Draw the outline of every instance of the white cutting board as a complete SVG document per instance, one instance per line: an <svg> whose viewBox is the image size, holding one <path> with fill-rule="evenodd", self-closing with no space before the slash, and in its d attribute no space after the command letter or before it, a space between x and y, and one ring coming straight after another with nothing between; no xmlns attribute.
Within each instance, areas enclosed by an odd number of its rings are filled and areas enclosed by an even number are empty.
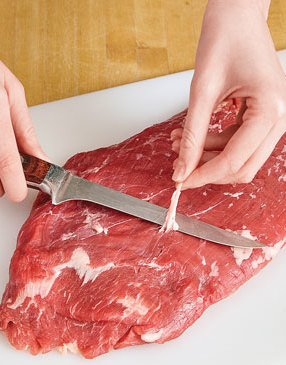
<svg viewBox="0 0 286 365"><path fill-rule="evenodd" d="M204 365L208 364L231 365L286 365L286 249L284 249L266 268L244 285L234 294L211 307L179 338L161 345L153 344L131 347L111 352L92 360L98 365L116 365L177 364L189 364ZM188 71L83 95L30 108L39 139L44 149L55 163L62 164L70 156L78 152L89 150L119 142L153 124L165 120L187 106L190 82L193 72ZM17 234L21 226L27 217L36 193L30 190L27 200L20 204L9 203L4 197L0 202L0 290L2 294L8 278L9 263L15 247ZM17 351L9 345L5 336L0 333L0 351L2 364L47 364L62 365L84 364L88 361L74 354L63 356L55 351L35 357L24 351ZM286 50L278 52L283 66L286 72Z"/></svg>

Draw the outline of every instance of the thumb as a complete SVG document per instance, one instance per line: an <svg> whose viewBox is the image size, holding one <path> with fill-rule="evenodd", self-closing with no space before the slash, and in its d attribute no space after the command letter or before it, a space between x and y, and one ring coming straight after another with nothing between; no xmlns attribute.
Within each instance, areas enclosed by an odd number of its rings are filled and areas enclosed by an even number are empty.
<svg viewBox="0 0 286 365"><path fill-rule="evenodd" d="M205 87L198 87L199 82L194 81L191 86L190 93L190 98L189 105L181 140L180 146L179 155L172 178L176 182L183 182L192 172L197 166L203 152L205 141L211 116L214 106L216 103L216 91L213 87L209 88L210 83Z"/></svg>

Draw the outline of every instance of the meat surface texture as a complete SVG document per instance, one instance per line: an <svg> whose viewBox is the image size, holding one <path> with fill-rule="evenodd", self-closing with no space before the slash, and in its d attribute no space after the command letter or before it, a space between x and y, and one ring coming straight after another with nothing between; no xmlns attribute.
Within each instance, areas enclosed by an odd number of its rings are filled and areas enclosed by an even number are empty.
<svg viewBox="0 0 286 365"><path fill-rule="evenodd" d="M54 207L47 195L40 193L35 202L31 214L19 233L17 246L10 265L10 277L0 307L0 326L13 346L37 354L57 349L64 353L70 351L82 354L85 358L92 358L114 349L152 342L162 343L178 336L190 326L204 311L208 306L229 295L266 265L285 243L286 211L285 207L286 189L286 135L279 142L271 156L252 182L248 184L226 185L209 185L196 189L182 192L178 206L178 212L260 241L268 245L267 249L234 249L195 238L176 231L162 232L159 226L119 212L87 202L72 201ZM176 156L171 150L170 131L182 125L186 112L184 111L165 122L155 125L117 145L75 155L64 166L72 172L85 178L158 205L168 207L174 190L174 184L171 179L173 162ZM239 106L234 100L221 104L212 117L210 130L217 133L234 121Z"/></svg>

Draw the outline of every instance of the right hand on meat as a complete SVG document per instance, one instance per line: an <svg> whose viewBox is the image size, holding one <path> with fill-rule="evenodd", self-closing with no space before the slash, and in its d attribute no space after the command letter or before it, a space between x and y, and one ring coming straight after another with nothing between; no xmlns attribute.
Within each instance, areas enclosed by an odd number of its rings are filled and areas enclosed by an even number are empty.
<svg viewBox="0 0 286 365"><path fill-rule="evenodd" d="M24 90L23 86L4 64L0 61L0 128L1 132L0 137L0 197L6 192L7 197L12 201L17 202L22 201L25 197L27 193L27 188L18 149L22 151L40 158L48 160L48 158L42 150L37 140L35 132L26 102Z"/></svg>
<svg viewBox="0 0 286 365"><path fill-rule="evenodd" d="M286 85L285 76L278 60L266 21L270 1L266 0L251 1L247 0L210 0L206 9L196 59L195 71L190 90L190 102L184 128L174 130L170 136L173 142L172 149L180 154L174 165L173 181L183 182L182 190L199 187L209 183L221 184L236 183L247 183L251 181L269 156L277 143L286 130ZM207 133L212 112L218 104L228 98L241 98L243 102L237 120L237 124L231 126L222 133L217 135Z"/></svg>

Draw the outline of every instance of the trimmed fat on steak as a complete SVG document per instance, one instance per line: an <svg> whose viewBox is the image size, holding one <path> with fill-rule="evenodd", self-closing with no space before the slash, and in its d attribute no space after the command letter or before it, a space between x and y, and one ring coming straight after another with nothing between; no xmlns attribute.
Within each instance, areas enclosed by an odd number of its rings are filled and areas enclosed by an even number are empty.
<svg viewBox="0 0 286 365"><path fill-rule="evenodd" d="M11 261L10 276L0 307L0 326L13 346L19 349L28 350L33 354L44 353L56 348L63 352L69 351L81 353L85 358L93 358L112 349L151 342L162 343L178 336L196 320L208 306L229 295L267 264L283 245L286 237L285 227L286 217L285 201L286 189L286 139L284 135L270 157L251 183L234 185L210 185L182 192L178 207L178 212L266 243L269 247L265 249L234 249L195 238L176 231L162 232L157 225L92 203L72 201L54 207L47 195L40 193L34 204L30 216L19 233L17 247ZM64 166L72 172L89 180L168 208L174 188L171 178L173 161L176 156L171 150L170 133L173 129L182 126L185 111L165 122L153 126L117 145L75 155ZM222 104L212 116L210 130L218 132L235 120L237 105L232 101Z"/></svg>

